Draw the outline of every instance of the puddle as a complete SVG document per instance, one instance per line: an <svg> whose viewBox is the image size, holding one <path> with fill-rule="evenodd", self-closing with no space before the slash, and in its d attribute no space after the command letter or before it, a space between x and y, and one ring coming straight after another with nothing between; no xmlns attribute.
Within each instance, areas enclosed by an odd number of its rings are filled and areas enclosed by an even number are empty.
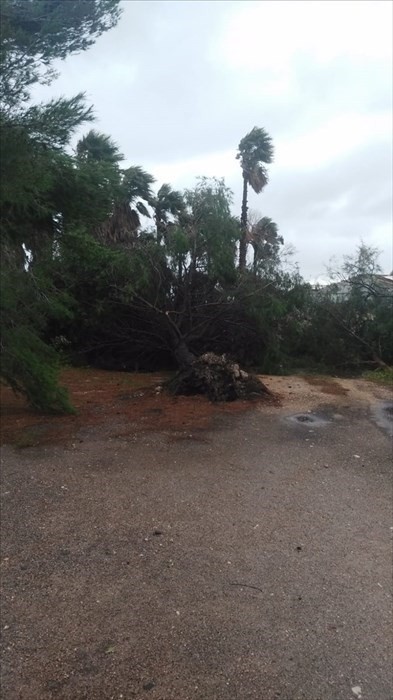
<svg viewBox="0 0 393 700"><path fill-rule="evenodd" d="M330 421L311 413L300 413L289 416L285 416L285 421L292 423L290 424L303 425L306 427L312 426L313 427L321 427L327 425Z"/></svg>
<svg viewBox="0 0 393 700"><path fill-rule="evenodd" d="M393 437L393 401L382 401L371 408L372 415L374 422L386 432L391 437Z"/></svg>

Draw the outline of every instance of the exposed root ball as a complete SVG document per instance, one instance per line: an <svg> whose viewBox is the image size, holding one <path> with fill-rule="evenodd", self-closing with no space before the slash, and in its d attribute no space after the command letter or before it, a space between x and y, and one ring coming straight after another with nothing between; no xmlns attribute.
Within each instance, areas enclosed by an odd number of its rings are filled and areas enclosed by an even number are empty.
<svg viewBox="0 0 393 700"><path fill-rule="evenodd" d="M213 353L205 353L199 357L189 366L180 370L168 383L169 390L176 395L189 395L200 394L207 395L211 401L232 401L238 399L248 399L260 396L271 396L271 392L257 377L244 371L235 363L228 360L225 355L217 355Z"/></svg>

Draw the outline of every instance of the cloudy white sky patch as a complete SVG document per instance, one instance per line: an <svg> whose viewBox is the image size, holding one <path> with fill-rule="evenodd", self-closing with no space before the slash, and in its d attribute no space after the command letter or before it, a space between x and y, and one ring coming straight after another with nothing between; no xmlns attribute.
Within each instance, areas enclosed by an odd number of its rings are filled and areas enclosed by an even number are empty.
<svg viewBox="0 0 393 700"><path fill-rule="evenodd" d="M270 168L270 182L261 196L250 195L250 207L275 219L286 242L295 244L302 273L308 278L321 274L330 257L353 252L361 239L382 249L381 262L387 273L393 266L391 251L392 203L392 3L388 0L364 0L217 2L178 1L136 2L126 1L119 25L104 36L86 53L68 59L59 65L61 76L55 83L34 93L36 98L86 91L88 99L95 105L96 128L114 137L129 164L140 164L155 175L158 185L165 181L179 188L192 186L197 175L225 177L226 183L234 190L234 213L240 213L241 171L235 158L238 142L255 125L264 127L275 141L275 162Z"/></svg>

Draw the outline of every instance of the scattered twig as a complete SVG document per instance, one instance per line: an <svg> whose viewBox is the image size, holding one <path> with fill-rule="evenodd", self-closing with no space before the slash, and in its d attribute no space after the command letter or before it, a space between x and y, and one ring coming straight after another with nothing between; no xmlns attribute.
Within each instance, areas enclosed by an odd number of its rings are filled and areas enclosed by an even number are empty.
<svg viewBox="0 0 393 700"><path fill-rule="evenodd" d="M244 583L230 582L229 585L234 586L245 587L253 589L259 591L263 593L263 590L260 588L253 585L246 584Z"/></svg>

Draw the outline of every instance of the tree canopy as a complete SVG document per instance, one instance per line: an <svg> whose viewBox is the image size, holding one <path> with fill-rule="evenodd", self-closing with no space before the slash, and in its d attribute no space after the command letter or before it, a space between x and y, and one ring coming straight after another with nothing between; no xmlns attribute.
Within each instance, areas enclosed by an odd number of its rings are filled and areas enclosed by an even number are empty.
<svg viewBox="0 0 393 700"><path fill-rule="evenodd" d="M19 109L21 104L29 99L29 90L35 82L48 82L57 75L51 66L56 59L63 59L72 54L87 50L101 34L114 27L120 17L119 0L33 0L2 0L0 12L0 35L1 39L0 62L1 74L0 101L10 111Z"/></svg>

